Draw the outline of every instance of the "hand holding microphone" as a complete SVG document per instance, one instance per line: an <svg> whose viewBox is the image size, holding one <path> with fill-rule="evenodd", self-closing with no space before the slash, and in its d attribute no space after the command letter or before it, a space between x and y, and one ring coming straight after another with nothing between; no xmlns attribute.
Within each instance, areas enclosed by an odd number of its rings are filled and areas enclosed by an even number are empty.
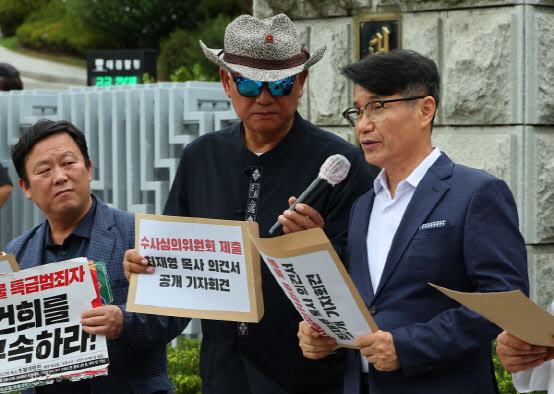
<svg viewBox="0 0 554 394"><path fill-rule="evenodd" d="M338 154L329 157L323 164L320 169L318 176L310 185L290 207L287 211L297 211L296 207L298 203L310 205L314 202L335 185L345 179L350 168L350 162L343 156ZM270 235L277 236L284 234L283 230L283 226L278 220L269 231ZM323 220L319 214L314 210L313 212L319 216L314 218L316 222L320 221L323 225ZM313 217L307 212L299 212L299 214ZM292 218L293 215L289 214L287 218Z"/></svg>

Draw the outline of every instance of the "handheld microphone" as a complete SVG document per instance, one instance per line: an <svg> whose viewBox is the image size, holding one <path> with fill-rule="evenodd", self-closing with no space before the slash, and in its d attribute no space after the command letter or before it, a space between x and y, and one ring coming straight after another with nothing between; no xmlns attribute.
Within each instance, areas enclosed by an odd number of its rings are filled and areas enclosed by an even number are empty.
<svg viewBox="0 0 554 394"><path fill-rule="evenodd" d="M299 203L310 205L330 186L332 187L345 179L348 174L351 164L344 156L337 154L327 158L321 167L317 177L303 193L299 196L297 200L289 209L295 211L295 207ZM271 228L269 231L270 235L275 236L284 235L283 226L278 220Z"/></svg>

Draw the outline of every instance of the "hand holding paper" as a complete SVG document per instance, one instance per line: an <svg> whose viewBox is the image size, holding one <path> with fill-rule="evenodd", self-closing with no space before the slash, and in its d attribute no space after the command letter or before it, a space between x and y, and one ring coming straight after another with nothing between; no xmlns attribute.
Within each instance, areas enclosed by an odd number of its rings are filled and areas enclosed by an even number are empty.
<svg viewBox="0 0 554 394"><path fill-rule="evenodd" d="M365 356L369 363L374 365L376 370L388 372L396 370L400 368L400 361L397 354L392 335L391 333L380 330L374 333L360 336L354 340L354 347L359 347L362 355Z"/></svg>
<svg viewBox="0 0 554 394"><path fill-rule="evenodd" d="M509 372L515 373L542 365L547 360L554 358L554 347L538 346L531 345L526 342L522 341L505 331L497 336L497 346L496 350L500 360L505 370ZM554 346L554 335L551 340Z"/></svg>
<svg viewBox="0 0 554 394"><path fill-rule="evenodd" d="M304 321L299 323L299 330L297 335L299 339L299 344L305 357L316 360L328 356L337 346L335 339L328 337L322 337L317 331L313 329Z"/></svg>
<svg viewBox="0 0 554 394"><path fill-rule="evenodd" d="M88 310L82 313L80 322L84 331L90 334L105 335L107 339L114 340L120 337L123 327L123 320L124 320L122 311L118 306L112 305L107 305Z"/></svg>
<svg viewBox="0 0 554 394"><path fill-rule="evenodd" d="M150 266L148 260L142 256L134 249L130 249L125 252L123 264L124 268L125 276L129 281L132 273L145 273L152 274L154 271L154 267Z"/></svg>

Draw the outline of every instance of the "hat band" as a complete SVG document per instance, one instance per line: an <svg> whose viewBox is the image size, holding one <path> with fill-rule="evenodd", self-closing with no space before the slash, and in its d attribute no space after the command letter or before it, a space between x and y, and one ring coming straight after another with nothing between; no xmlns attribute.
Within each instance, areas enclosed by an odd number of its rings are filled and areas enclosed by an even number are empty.
<svg viewBox="0 0 554 394"><path fill-rule="evenodd" d="M276 60L255 58L251 57L234 54L224 51L223 60L229 63L260 69L269 70L280 70L295 67L303 64L310 58L310 54L306 49L302 48L301 52L289 58Z"/></svg>

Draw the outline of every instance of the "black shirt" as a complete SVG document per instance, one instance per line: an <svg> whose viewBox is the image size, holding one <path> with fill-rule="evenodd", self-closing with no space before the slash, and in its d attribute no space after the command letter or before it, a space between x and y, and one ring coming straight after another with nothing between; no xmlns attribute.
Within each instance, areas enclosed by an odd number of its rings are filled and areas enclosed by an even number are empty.
<svg viewBox="0 0 554 394"><path fill-rule="evenodd" d="M283 211L288 208L288 197L300 195L317 176L321 166L330 155L343 154L351 162L351 169L346 179L332 188L311 206L321 214L325 222L325 231L341 258L344 254L350 209L354 201L373 186L368 166L360 150L337 136L319 129L297 115L291 129L275 148L258 156L246 148L241 137L241 123L200 137L185 147L164 212L168 215L234 220L245 220L251 207L251 193L257 192L255 220L259 225L260 238L269 237L269 230ZM262 280L265 315L259 323L249 325L242 335L236 322L202 320L203 341L201 357L201 373L203 380L203 393L216 393L223 387L236 393L251 392L302 392L335 393L342 392L342 370L302 357L297 338L298 324L302 319L271 274L262 261ZM253 191L252 182L255 176L259 185Z"/></svg>

